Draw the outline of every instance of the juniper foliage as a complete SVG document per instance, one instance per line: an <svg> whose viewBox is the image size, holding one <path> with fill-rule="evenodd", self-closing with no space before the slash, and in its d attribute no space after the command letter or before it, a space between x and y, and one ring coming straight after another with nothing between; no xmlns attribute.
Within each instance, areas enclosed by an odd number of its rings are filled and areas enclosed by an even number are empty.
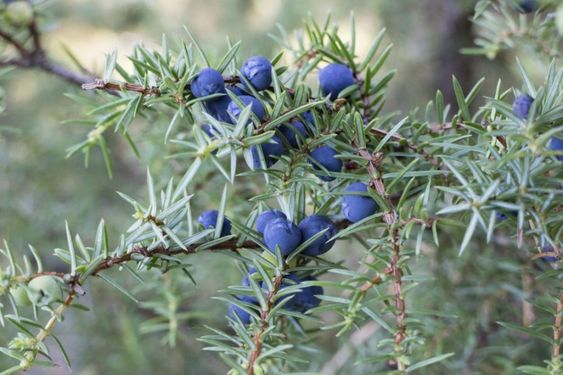
<svg viewBox="0 0 563 375"><path fill-rule="evenodd" d="M318 373L320 363L309 363L310 355L324 351L318 344L326 334L339 338L342 347L357 332L371 331L372 344L355 350L360 354L348 367L349 373L451 373L462 369L477 356L498 358L497 370L535 374L559 374L562 370L560 347L562 310L561 270L561 151L548 148L549 141L563 132L563 71L560 66L561 36L554 23L555 9L547 0L531 15L518 14L509 0L478 2L474 20L481 35L476 41L478 48L465 51L494 57L500 50L513 47L523 38L546 63L544 82L534 82L521 62L515 62L523 80L515 87L498 80L495 92L481 93L484 77L472 87L462 87L455 77L451 79L457 103L445 103L439 90L425 108L403 115L385 110L385 90L397 72L384 64L392 49L380 31L365 56L357 56L353 16L350 37L344 40L329 16L321 23L311 18L292 36L281 27L273 38L283 50L271 59L271 85L259 92L240 70L246 57L239 54L241 42L229 43L222 58L214 60L186 27L186 38L171 41L164 36L159 50L138 45L129 57L131 71L117 62L117 51L108 54L102 78L63 76L83 82L83 88L97 92L71 96L85 108L83 117L68 121L89 128L84 140L68 148L68 156L84 155L87 164L92 152L102 152L110 178L114 172L108 133L119 133L137 156L140 149L130 131L139 117L157 123L165 118L168 126L152 130L160 133L163 159L174 159L187 167L180 179L163 180L147 171L146 200L119 193L131 206L134 217L128 230L116 239L108 237L108 222L101 220L89 244L66 225L67 241L52 252L68 269L63 272L44 269L40 253L31 245L27 254L3 242L4 267L0 270L1 324L15 326L20 332L0 350L15 361L2 375L39 366L55 366L47 341L55 342L70 367L71 361L54 329L72 309L89 310L79 303L91 279L98 278L157 315L140 326L142 333L160 333L171 347L182 334L178 324L193 317L180 305L198 281L192 273L201 252L213 252L228 257L246 281L217 292L216 298L229 307L228 326L210 326L200 340L229 366L232 374ZM280 247L268 249L261 234L254 229L259 212L279 208L295 225L312 214L329 216L338 230L329 240L338 244L327 255L309 256L304 250L327 233L324 229L283 256ZM46 70L46 60L36 60L40 45L32 38L38 35L36 19L29 25L2 29L3 44L14 46L18 55L0 61L6 66L30 65ZM366 183L366 196L376 202L377 211L351 223L342 212L342 199L350 183ZM328 64L342 64L352 70L353 82L338 93L325 95L315 82L320 68ZM203 229L198 223L199 198L208 193L210 175L222 178L215 222ZM213 68L223 76L227 91L204 97L193 96L190 85L202 68ZM519 336L534 341L545 361L522 364L523 351L503 351L502 346L514 344ZM329 145L342 163L342 170L329 170L310 157L313 150ZM521 93L534 98L526 118L515 114L510 103ZM426 301L429 291L448 282L459 286L442 301ZM267 115L262 119L239 98L240 91L257 99ZM140 285L133 289L122 286L111 270L120 268ZM217 116L224 100L244 109L235 116ZM494 284L479 285L478 277L501 272L507 275ZM306 290L314 294L316 303L292 304L292 300ZM48 275L58 281L39 290L29 282ZM538 314L527 321L511 310L515 304ZM285 127L296 121L305 126L290 141ZM484 341L450 344L453 336L475 339L475 331ZM463 268L444 252L456 251L469 266ZM30 35L32 45L24 38L10 36L16 31ZM284 152L271 152L273 142L281 143ZM511 244L517 248L508 260L504 255ZM480 320L463 310L481 312ZM352 247L360 256L349 261ZM502 316L502 321L489 321L490 316Z"/></svg>

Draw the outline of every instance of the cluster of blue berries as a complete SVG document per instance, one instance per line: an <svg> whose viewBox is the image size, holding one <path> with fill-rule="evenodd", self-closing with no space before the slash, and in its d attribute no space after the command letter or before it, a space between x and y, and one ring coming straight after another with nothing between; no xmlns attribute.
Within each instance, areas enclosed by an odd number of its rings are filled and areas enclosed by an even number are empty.
<svg viewBox="0 0 563 375"><path fill-rule="evenodd" d="M306 217L296 226L283 212L273 209L261 212L256 221L256 231L262 235L265 246L271 253L275 253L278 247L282 256L287 256L297 249L301 244L318 236L303 249L302 254L313 256L319 256L329 251L336 241L332 239L337 233L337 228L330 218L323 215L311 215ZM378 208L377 203L370 197L366 195L368 187L365 183L357 182L349 185L345 190L345 194L342 201L342 212L349 221L356 222L374 214ZM317 286L302 287L300 292L294 294L290 301L286 304L285 308L303 313L316 306L321 302L316 296L324 294L322 288ZM196 219L206 229L212 229L217 227L218 217L218 210L206 210ZM236 315L245 324L250 323L250 313L236 304L232 303L228 307L228 316L234 319ZM231 222L225 217L222 224L221 236L231 235ZM257 305L257 300L255 296L242 295L237 296L238 300L253 305ZM287 278L295 284L299 284L304 281L316 280L310 277L301 278L291 273ZM242 281L242 285L247 287L250 285L249 278L257 272L252 268ZM292 284L284 281L282 288ZM261 283L261 287L265 286Z"/></svg>
<svg viewBox="0 0 563 375"><path fill-rule="evenodd" d="M240 84L226 84L224 79L220 72L211 68L202 69L191 82L190 86L192 95L198 98L207 98L203 101L206 112L218 120L223 122L232 124L240 115L244 108L250 106L252 114L260 121L264 121L268 115L261 102L249 93L248 84L257 91L267 90L272 84L272 65L269 60L261 56L254 56L244 62L241 69L241 73L244 78L244 82ZM309 135L311 130L315 128L314 117L311 112L305 112L301 116L279 126L279 133L272 137L267 143L250 146L250 168L255 169L262 168L260 153L262 153L265 167L270 167L285 153L286 147L297 148ZM342 64L330 64L319 70L319 86L323 95L327 96L334 101L342 91L355 83L354 74L350 68ZM319 178L324 181L330 181L335 178L330 174L342 171L343 163L337 156L337 151L332 147L325 145L310 151L310 161ZM205 124L202 128L210 138L214 138L217 133L211 125ZM237 100L232 100L226 90L237 96Z"/></svg>
<svg viewBox="0 0 563 375"><path fill-rule="evenodd" d="M283 307L288 310L303 313L319 305L321 301L318 297L324 293L323 288L319 286L307 286L298 288L301 289L292 294L290 299L286 301ZM230 303L227 310L227 315L232 319L238 318L244 325L249 324L251 320L251 316L248 311L240 307L236 304ZM300 277L296 274L289 274L284 277L280 288L283 289L293 285L299 285L306 281L317 281L313 276ZM243 279L241 284L246 287L250 286L249 278L256 280L258 274L254 268L250 268L248 273ZM245 295L240 295L236 297L240 301L256 306L258 305L258 301L255 296ZM257 284L267 293L264 282L257 281ZM276 304L280 301L278 300L274 302ZM285 295L284 300L288 297Z"/></svg>
<svg viewBox="0 0 563 375"><path fill-rule="evenodd" d="M530 95L526 94L521 94L516 97L513 103L512 108L513 112L518 118L523 119L527 119L529 112L534 100ZM550 141L548 147L552 151L559 152L563 152L563 138L557 136L553 136ZM557 155L556 157L559 161L563 161L563 155Z"/></svg>

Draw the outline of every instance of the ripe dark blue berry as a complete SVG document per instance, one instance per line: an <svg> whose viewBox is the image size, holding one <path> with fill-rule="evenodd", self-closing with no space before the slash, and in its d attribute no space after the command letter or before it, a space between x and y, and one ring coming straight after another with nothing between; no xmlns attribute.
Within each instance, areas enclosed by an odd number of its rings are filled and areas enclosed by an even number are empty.
<svg viewBox="0 0 563 375"><path fill-rule="evenodd" d="M290 145L294 148L298 148L297 132L302 136L302 140L306 138L308 134L305 125L301 121L295 120L287 124L282 125L279 129Z"/></svg>
<svg viewBox="0 0 563 375"><path fill-rule="evenodd" d="M526 94L523 94L516 97L514 101L512 106L513 112L518 118L523 119L527 119L530 108L534 99L530 96Z"/></svg>
<svg viewBox="0 0 563 375"><path fill-rule="evenodd" d="M235 118L238 118L244 108L250 105L251 106L251 110L258 118L258 119L262 120L266 117L266 113L260 101L253 97L248 95L242 95L238 97L243 105L242 109L236 102L232 101L228 104L227 111L229 113Z"/></svg>
<svg viewBox="0 0 563 375"><path fill-rule="evenodd" d="M312 113L309 111L302 113L302 117L304 118L307 123L314 127L315 125L314 117Z"/></svg>
<svg viewBox="0 0 563 375"><path fill-rule="evenodd" d="M206 229L215 228L217 223L218 217L218 210L207 210L202 213L197 219L200 224ZM231 232L231 224L229 220L225 217L223 221L221 232L221 236L228 236Z"/></svg>
<svg viewBox="0 0 563 375"><path fill-rule="evenodd" d="M518 11L522 13L529 13L533 12L538 9L538 4L537 0L519 0L516 6Z"/></svg>
<svg viewBox="0 0 563 375"><path fill-rule="evenodd" d="M271 85L272 79L271 71L272 67L271 62L264 57L260 56L254 56L247 59L243 64L241 71L243 75L252 85L256 90L263 90L267 88Z"/></svg>
<svg viewBox="0 0 563 375"><path fill-rule="evenodd" d="M269 141L260 145L253 145L250 147L251 159L251 163L250 167L253 169L258 169L262 168L260 160L260 156L258 151L258 147L260 147L264 156L266 167L269 167L274 164L276 160L272 157L275 156L279 157L284 153L285 149L282 142L279 137L273 136Z"/></svg>
<svg viewBox="0 0 563 375"><path fill-rule="evenodd" d="M202 129L208 137L212 139L215 138L216 134L217 133L215 128L212 125L208 124L203 124L202 127Z"/></svg>
<svg viewBox="0 0 563 375"><path fill-rule="evenodd" d="M191 90L192 94L196 97L203 97L215 94L221 93L225 93L225 85L223 77L219 72L214 69L210 68L203 68L191 82Z"/></svg>
<svg viewBox="0 0 563 375"><path fill-rule="evenodd" d="M248 270L248 273L243 277L241 285L248 287L250 286L249 278L252 277L253 274L256 273L256 269L254 267L250 267Z"/></svg>
<svg viewBox="0 0 563 375"><path fill-rule="evenodd" d="M343 164L341 160L336 158L337 152L332 148L328 146L321 146L311 152L311 156L314 161L313 166L316 170L322 171L319 165L323 167L330 172L340 172ZM324 181L329 181L334 180L334 177L324 175L318 176Z"/></svg>
<svg viewBox="0 0 563 375"><path fill-rule="evenodd" d="M231 117L227 111L228 106L231 100L227 95L218 99L205 101L204 104L207 113L216 119L223 122L229 123L233 123Z"/></svg>
<svg viewBox="0 0 563 375"><path fill-rule="evenodd" d="M550 263L554 263L558 261L558 258L553 256L544 256L541 258ZM554 248L550 245L546 245L542 247L542 253L549 253L554 252Z"/></svg>
<svg viewBox="0 0 563 375"><path fill-rule="evenodd" d="M377 203L370 196L356 195L344 195L342 202L342 209L343 213L348 220L352 222L357 222L373 214L377 211L378 207ZM368 189L366 184L361 182L357 182L349 185L344 191L348 193L366 193Z"/></svg>
<svg viewBox="0 0 563 375"><path fill-rule="evenodd" d="M266 155L269 157L276 156L280 156L284 153L285 149L281 140L278 136L273 136L270 140L262 144L261 146L264 153Z"/></svg>
<svg viewBox="0 0 563 375"><path fill-rule="evenodd" d="M563 151L563 139L555 136L551 138L549 145L549 149L553 151L557 151L559 152ZM559 155L556 155L556 156L558 160L563 162L563 154Z"/></svg>
<svg viewBox="0 0 563 375"><path fill-rule="evenodd" d="M260 146L257 145L253 145L250 147L251 163L249 167L254 170L257 169L261 169L263 168L262 164L260 160L259 149ZM266 155L262 152L264 155L265 167L269 167L273 164L273 160L271 159Z"/></svg>
<svg viewBox="0 0 563 375"><path fill-rule="evenodd" d="M328 240L337 234L337 229L333 222L328 217L321 215L310 215L301 221L298 226L302 233L302 241L304 242L311 238L323 230L328 229L317 239L306 248L303 252L303 254L314 256L317 256L325 253L331 249L335 241L333 240L329 242Z"/></svg>
<svg viewBox="0 0 563 375"><path fill-rule="evenodd" d="M272 210L268 210L263 212L257 217L256 224L256 229L259 233L263 234L266 226L269 222L273 220L278 218L287 219L285 214L279 210L273 209Z"/></svg>
<svg viewBox="0 0 563 375"><path fill-rule="evenodd" d="M227 310L227 315L232 319L236 320L236 316L240 319L242 323L246 325L250 323L251 319L251 315L245 310L244 310L235 304L233 303L229 303ZM252 303L255 303L251 301L245 301L245 297L248 297L246 296L242 296L237 299L247 302Z"/></svg>
<svg viewBox="0 0 563 375"><path fill-rule="evenodd" d="M286 256L295 250L301 242L302 236L300 229L292 222L283 218L278 218L269 222L264 229L264 243L270 252L275 253L276 247L279 246L282 256Z"/></svg>
<svg viewBox="0 0 563 375"><path fill-rule="evenodd" d="M352 70L348 66L341 64L333 64L330 64L323 68L319 72L319 84L322 92L325 96L330 94L330 99L335 100L341 91L355 83Z"/></svg>
<svg viewBox="0 0 563 375"><path fill-rule="evenodd" d="M290 300L286 304L284 307L289 310L296 311L304 313L310 309L316 307L320 304L321 300L315 296L324 294L323 288L319 286L311 286L307 287L302 287L300 292L296 292ZM305 281L316 281L316 278L308 277L302 279L292 273L284 278L287 280L291 280L295 282L295 284L284 280L282 288L301 283Z"/></svg>

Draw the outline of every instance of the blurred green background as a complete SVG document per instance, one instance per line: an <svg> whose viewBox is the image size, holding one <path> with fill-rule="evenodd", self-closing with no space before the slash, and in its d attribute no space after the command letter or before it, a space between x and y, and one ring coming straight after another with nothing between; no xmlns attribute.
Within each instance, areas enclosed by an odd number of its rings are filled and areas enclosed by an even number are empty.
<svg viewBox="0 0 563 375"><path fill-rule="evenodd" d="M386 112L398 110L406 115L416 107L423 109L438 88L443 91L448 101L452 102L451 75L455 73L466 90L482 76L489 77L482 92L491 93L499 77L506 86L521 86L506 61L513 61L513 55L502 55L495 61L459 55L459 48L471 46L473 36L470 20L475 1L429 0L346 0L277 0L153 0L61 0L52 2L48 9L54 20L46 25L45 45L55 59L71 65L61 46L66 45L87 68L101 74L106 53L117 49L122 62L137 42L157 47L163 33L172 39L187 39L183 25L191 29L212 56L219 57L226 51L226 36L243 42L240 56L257 55L274 56L280 49L268 36L280 24L290 31L298 29L309 11L319 22L331 11L335 21L340 23L344 36L348 35L350 12L356 14L359 54L364 52L380 29L387 27L387 40L395 45L386 68L399 70L389 89ZM0 81L7 94L7 110L0 120L0 238L5 238L16 251L24 252L29 242L43 253L50 269L61 266L51 254L52 249L65 244L64 221L68 220L72 229L90 240L101 217L109 223L113 240L129 226L132 210L115 192L121 191L144 200L146 167L150 166L155 175L183 175L185 166L161 160L162 134L167 124L165 118L154 123L138 120L132 127L141 150L142 159L138 161L119 137L111 140L115 170L113 180L107 177L101 154L95 150L86 169L80 155L65 159L65 149L87 137L88 128L61 124L63 120L80 117L82 108L63 94L80 91L57 78L38 71L16 71ZM140 374L223 374L227 369L215 354L203 352L197 338L207 332L203 325L224 326L224 304L212 299L217 290L237 282L239 274L228 257L209 254L192 257L191 263L207 265L194 271L199 285L195 288L187 280L177 285L186 296L180 309L196 312L192 321L179 327L182 334L175 349L161 344L161 334L140 334L139 323L154 316L149 308L137 306L101 281L94 281L81 302L93 310L89 313L71 313L57 331L65 342L77 374L119 374L131 371ZM512 249L502 249L484 249L474 258L457 258L455 250L431 252L429 258L418 260L417 267L441 274L441 296L422 288L421 300L434 298L432 303L461 316L457 326L460 339L451 344L458 353L456 367L444 373L461 373L469 360L476 373L509 373L499 369L512 368L505 358L494 353L463 353L477 344L479 327L483 324L481 313L487 296L476 297L472 288L498 275L499 268L505 267L505 278L494 282L519 283L519 265L507 259L492 265L483 260L494 251L497 257L509 256ZM336 344L330 334L325 336L326 350L313 360L312 369L317 370L330 358ZM59 357L60 368L32 370L31 374L65 374L69 372ZM340 373L373 373L369 365L346 370L346 363ZM466 289L464 297L453 291L455 280ZM508 291L492 301L512 301ZM0 334L3 343L11 332L4 328ZM488 312L494 322L495 307L493 302ZM519 353L512 361L524 360L524 353ZM523 348L532 356L531 342ZM523 58L534 70L534 60ZM155 291L145 290L140 295L150 296ZM447 335L436 345L447 345ZM133 288L135 282L127 278L126 284ZM456 264L459 274L448 269ZM7 366L1 356L0 369ZM449 322L436 325L437 331ZM350 262L358 256L350 254Z"/></svg>

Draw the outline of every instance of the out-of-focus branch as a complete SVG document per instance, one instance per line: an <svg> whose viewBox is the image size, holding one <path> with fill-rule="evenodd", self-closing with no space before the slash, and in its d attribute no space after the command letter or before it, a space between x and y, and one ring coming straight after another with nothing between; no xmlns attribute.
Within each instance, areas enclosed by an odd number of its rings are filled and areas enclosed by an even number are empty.
<svg viewBox="0 0 563 375"><path fill-rule="evenodd" d="M0 40L4 40L5 43L13 47L17 53L16 56L8 57L0 59L0 67L8 67L12 66L27 69L38 69L58 77L72 84L79 85L88 82L92 80L92 76L88 74L84 74L73 71L53 60L42 47L40 32L35 21L28 26L27 30L32 41L31 46L27 47L14 36L0 29Z"/></svg>

